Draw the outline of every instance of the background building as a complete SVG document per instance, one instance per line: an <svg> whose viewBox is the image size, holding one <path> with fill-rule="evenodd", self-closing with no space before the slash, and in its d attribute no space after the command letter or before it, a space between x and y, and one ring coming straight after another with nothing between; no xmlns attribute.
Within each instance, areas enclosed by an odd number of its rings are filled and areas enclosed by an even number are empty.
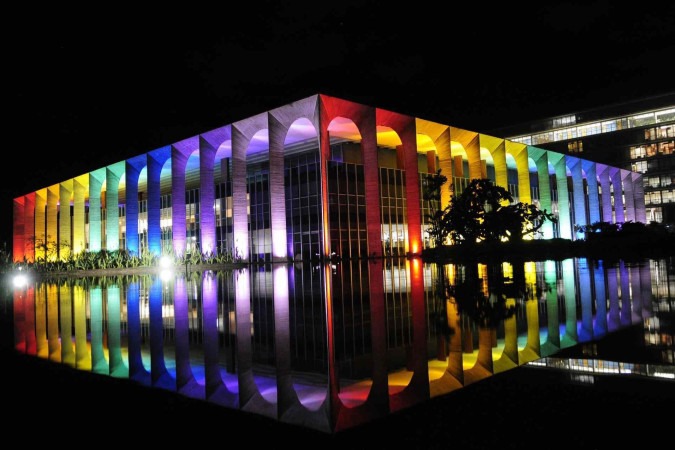
<svg viewBox="0 0 675 450"><path fill-rule="evenodd" d="M492 131L513 141L587 159L643 174L646 215L646 221L663 223L672 229L675 225L675 93L630 102L614 104L591 110L544 119L539 121L502 128Z"/></svg>
<svg viewBox="0 0 675 450"><path fill-rule="evenodd" d="M422 198L427 177L439 170L451 181L441 188L441 205L447 205L453 192L459 194L471 179L487 178L510 191L516 202L532 203L558 216L557 224L545 223L542 237L575 239L574 226L598 222L645 221L642 174L519 142L483 134L329 96L319 94L109 165L13 199L13 260L62 260L83 252L127 250L131 253L226 255L250 262L300 260L338 256L354 258L418 254L429 243L424 220L426 211L437 208Z"/></svg>

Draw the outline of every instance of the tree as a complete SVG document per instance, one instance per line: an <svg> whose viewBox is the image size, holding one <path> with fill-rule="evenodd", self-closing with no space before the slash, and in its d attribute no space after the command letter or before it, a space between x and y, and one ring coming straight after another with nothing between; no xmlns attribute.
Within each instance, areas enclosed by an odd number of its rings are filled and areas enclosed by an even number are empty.
<svg viewBox="0 0 675 450"><path fill-rule="evenodd" d="M497 228L498 218L494 216L503 203L509 203L513 201L511 194L503 187L495 185L488 179L473 179L465 189L458 195L452 195L447 220L448 231L454 242L474 243L478 241L492 241L500 239Z"/></svg>
<svg viewBox="0 0 675 450"><path fill-rule="evenodd" d="M546 210L539 210L537 206L520 202L513 204L513 198L506 188L493 184L490 179L473 179L462 193L451 198L450 207L445 221L450 235L455 242L474 243L478 241L498 242L504 239L515 241L522 241L525 236L534 235L544 224L547 219L554 222L558 219Z"/></svg>
<svg viewBox="0 0 675 450"><path fill-rule="evenodd" d="M426 177L423 192L423 199L430 203L431 213L425 214L425 220L428 227L426 231L429 235L434 247L439 247L444 244L449 234L449 230L447 224L447 214L449 209L449 205L441 209L440 201L441 197L441 188L447 181L447 177L441 174L441 170L439 168L435 174Z"/></svg>
<svg viewBox="0 0 675 450"><path fill-rule="evenodd" d="M557 218L546 210L540 210L533 204L527 204L520 202L499 208L496 215L497 219L495 224L499 235L505 237L511 241L520 242L527 236L534 237L540 230L547 220L552 222L556 222Z"/></svg>

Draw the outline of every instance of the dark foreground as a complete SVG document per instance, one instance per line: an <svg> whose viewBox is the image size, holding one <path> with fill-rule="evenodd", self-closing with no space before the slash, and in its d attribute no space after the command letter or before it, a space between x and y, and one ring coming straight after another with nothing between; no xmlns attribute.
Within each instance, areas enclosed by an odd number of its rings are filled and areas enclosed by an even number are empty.
<svg viewBox="0 0 675 450"><path fill-rule="evenodd" d="M72 369L65 366L3 349L1 359L2 407L4 438L23 443L31 448L40 445L63 448L85 448L107 443L122 448L143 445L169 445L173 448L185 445L196 449L208 446L235 448L328 448L384 450L398 448L423 449L564 448L577 449L628 448L633 443L643 449L651 448L649 442L669 442L672 438L673 414L675 407L675 381L651 381L605 376L592 387L570 383L568 374L541 368L521 367L498 375L361 427L331 435L279 423L269 419L187 398L155 388L142 387L131 382Z"/></svg>

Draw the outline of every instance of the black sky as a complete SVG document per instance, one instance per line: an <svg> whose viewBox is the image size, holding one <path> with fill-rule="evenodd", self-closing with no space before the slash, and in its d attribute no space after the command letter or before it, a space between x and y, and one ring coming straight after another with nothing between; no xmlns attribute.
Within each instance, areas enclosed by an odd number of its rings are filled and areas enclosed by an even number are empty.
<svg viewBox="0 0 675 450"><path fill-rule="evenodd" d="M475 131L483 132L522 122L675 91L675 6L669 2L633 1L624 6L611 1L567 2L524 7L504 2L495 6L475 1L475 6L446 2L446 7L414 1L399 7L396 2L350 1L310 8L264 1L246 2L233 9L196 10L183 5L175 11L159 10L142 17L136 11L118 10L84 16L63 11L24 23L18 18L17 29L27 30L5 42L6 84L5 174L0 184L2 193L0 243L11 244L11 208L12 198L87 172L319 92Z"/></svg>

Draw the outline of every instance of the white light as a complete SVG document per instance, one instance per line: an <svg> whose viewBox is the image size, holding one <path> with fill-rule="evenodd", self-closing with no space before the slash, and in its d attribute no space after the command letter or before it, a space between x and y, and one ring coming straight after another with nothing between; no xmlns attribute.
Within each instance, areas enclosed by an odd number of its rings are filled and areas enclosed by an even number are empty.
<svg viewBox="0 0 675 450"><path fill-rule="evenodd" d="M173 277L173 271L170 269L162 269L160 273L160 279L164 282L170 281Z"/></svg>
<svg viewBox="0 0 675 450"><path fill-rule="evenodd" d="M26 286L28 281L27 276L24 274L16 274L13 279L13 283L14 287L18 288L22 288Z"/></svg>
<svg viewBox="0 0 675 450"><path fill-rule="evenodd" d="M169 257L165 255L161 257L159 261L159 264L161 268L166 269L172 267L172 259Z"/></svg>
<svg viewBox="0 0 675 450"><path fill-rule="evenodd" d="M661 372L654 372L654 376L668 379L675 379L675 374L671 373Z"/></svg>

